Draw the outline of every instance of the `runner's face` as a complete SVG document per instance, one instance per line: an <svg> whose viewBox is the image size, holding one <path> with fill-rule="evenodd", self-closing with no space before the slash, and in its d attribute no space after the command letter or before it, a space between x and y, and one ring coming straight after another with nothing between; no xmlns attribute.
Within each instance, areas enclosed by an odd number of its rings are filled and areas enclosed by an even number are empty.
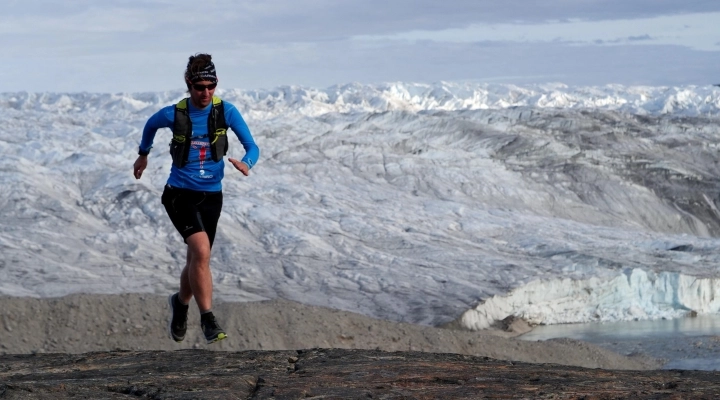
<svg viewBox="0 0 720 400"><path fill-rule="evenodd" d="M210 81L199 81L190 85L190 88L189 88L191 100L196 107L201 108L205 108L212 102L212 98L214 94L216 84Z"/></svg>

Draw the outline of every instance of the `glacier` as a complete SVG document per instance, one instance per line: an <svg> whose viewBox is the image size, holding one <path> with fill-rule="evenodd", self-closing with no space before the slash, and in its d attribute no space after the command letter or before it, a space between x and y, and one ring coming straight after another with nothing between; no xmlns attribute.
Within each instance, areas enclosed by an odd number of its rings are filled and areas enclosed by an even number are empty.
<svg viewBox="0 0 720 400"><path fill-rule="evenodd" d="M248 178L226 170L225 203L211 263L217 297L230 302L280 298L352 311L378 318L437 326L457 321L467 329L484 329L512 314L539 324L662 318L694 313L720 313L716 297L720 266L719 157L720 87L634 87L630 86L576 87L554 84L524 86L449 82L423 84L398 82L373 85L349 84L320 89L290 86L259 90L219 89L216 94L239 107L262 151L261 159ZM54 297L74 293L168 293L176 288L185 253L183 244L165 215L159 198L171 164L164 143L170 132L159 132L143 179L135 180L131 173L144 122L155 110L184 98L183 90L152 93L0 93L0 250L0 295ZM241 156L241 146L234 140L229 155Z"/></svg>
<svg viewBox="0 0 720 400"><path fill-rule="evenodd" d="M664 318L669 319L698 314L717 314L720 309L720 278L699 278L675 272L654 273L638 268L624 271L614 278L605 280L595 277L580 280L556 279L545 281L534 281L504 296L496 296L462 315L459 321L463 327L474 330L486 329L509 316L519 317L534 325L546 325L585 322L610 322Z"/></svg>

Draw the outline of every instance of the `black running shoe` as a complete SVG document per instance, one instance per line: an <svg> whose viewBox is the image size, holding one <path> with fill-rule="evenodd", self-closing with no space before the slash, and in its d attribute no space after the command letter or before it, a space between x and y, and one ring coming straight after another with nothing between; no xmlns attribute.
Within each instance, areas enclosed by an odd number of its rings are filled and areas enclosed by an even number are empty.
<svg viewBox="0 0 720 400"><path fill-rule="evenodd" d="M178 298L178 293L175 293L168 298L171 311L171 318L168 324L168 329L170 337L177 342L180 342L184 340L187 329L187 315L189 306L181 304Z"/></svg>
<svg viewBox="0 0 720 400"><path fill-rule="evenodd" d="M210 344L227 338L227 335L224 331L218 324L213 314L209 313L203 315L201 319L201 327L208 344Z"/></svg>

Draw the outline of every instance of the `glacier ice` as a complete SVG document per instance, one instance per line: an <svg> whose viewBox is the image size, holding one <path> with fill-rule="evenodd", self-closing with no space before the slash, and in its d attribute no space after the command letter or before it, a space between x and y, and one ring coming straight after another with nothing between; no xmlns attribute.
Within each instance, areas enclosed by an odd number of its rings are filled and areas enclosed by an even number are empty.
<svg viewBox="0 0 720 400"><path fill-rule="evenodd" d="M505 295L496 295L463 314L459 319L461 326L471 330L486 329L509 316L520 317L532 324L552 324L617 321L644 319L671 318L688 315L693 312L700 314L717 314L720 310L720 278L700 278L676 272L666 272L656 273L637 268L624 271L611 279L590 278L586 279L558 279L533 281Z"/></svg>
<svg viewBox="0 0 720 400"><path fill-rule="evenodd" d="M247 179L227 170L224 183L225 203L212 262L216 292L220 299L238 301L281 298L353 311L379 318L432 325L478 316L469 326L482 326L513 312L540 323L658 317L690 311L714 313L714 279L720 276L720 234L718 145L720 137L720 87L572 87L561 85L522 86L442 83L431 84L338 85L324 90L291 86L265 90L217 90L223 98L239 106L263 154ZM185 95L181 90L161 93L1 93L0 103L0 295L51 297L80 292L109 293L174 291L185 250L158 200L171 165L164 144L168 132L159 132L144 177L137 182L131 174L144 121L158 108L177 101ZM529 293L543 292L567 293L544 303ZM234 142L229 153L236 158L242 146Z"/></svg>

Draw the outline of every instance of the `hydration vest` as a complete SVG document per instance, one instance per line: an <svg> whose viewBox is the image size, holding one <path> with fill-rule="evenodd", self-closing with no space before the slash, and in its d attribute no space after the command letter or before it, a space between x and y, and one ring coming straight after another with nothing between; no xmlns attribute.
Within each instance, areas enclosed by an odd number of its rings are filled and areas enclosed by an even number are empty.
<svg viewBox="0 0 720 400"><path fill-rule="evenodd" d="M173 132L173 137L170 143L170 152L174 165L178 168L182 168L187 164L192 134L192 123L189 115L188 106L188 97L177 103L175 108ZM220 98L213 96L212 101L212 105L207 123L208 131L207 135L203 135L195 138L203 138L207 136L209 140L212 159L216 162L222 160L223 156L227 154L228 147L227 132L228 127L225 119L223 102Z"/></svg>

